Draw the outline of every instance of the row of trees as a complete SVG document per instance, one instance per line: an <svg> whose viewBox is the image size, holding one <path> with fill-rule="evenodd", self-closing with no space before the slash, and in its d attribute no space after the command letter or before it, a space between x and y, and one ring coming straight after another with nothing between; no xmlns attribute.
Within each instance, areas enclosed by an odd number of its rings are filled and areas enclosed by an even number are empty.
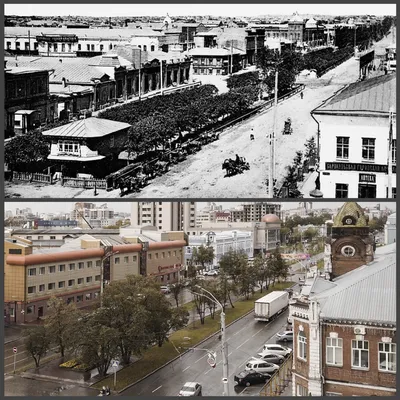
<svg viewBox="0 0 400 400"><path fill-rule="evenodd" d="M158 284L151 278L140 276L128 276L126 280L113 282L105 288L102 299L102 306L90 313L84 313L76 308L74 303L67 304L60 298L52 298L49 302L49 312L44 324L27 330L26 335L26 348L35 360L36 366L39 366L40 360L52 346L56 346L61 357L72 354L85 364L97 368L100 376L105 376L112 360L118 358L125 364L129 364L132 355L140 356L145 349L155 344L161 347L168 339L169 333L188 324L188 313L186 309L181 307L173 308L170 303L165 301L165 296L160 292Z"/></svg>

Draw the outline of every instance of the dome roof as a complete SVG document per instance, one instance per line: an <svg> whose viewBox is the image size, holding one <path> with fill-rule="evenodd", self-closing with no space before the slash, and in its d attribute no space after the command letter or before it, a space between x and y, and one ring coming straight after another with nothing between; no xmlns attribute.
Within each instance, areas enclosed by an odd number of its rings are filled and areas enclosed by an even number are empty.
<svg viewBox="0 0 400 400"><path fill-rule="evenodd" d="M261 222L270 223L281 223L281 221L278 217L277 215L273 214L267 214L262 217Z"/></svg>
<svg viewBox="0 0 400 400"><path fill-rule="evenodd" d="M290 22L302 22L302 23L304 22L303 18L300 17L298 13L294 13L292 17L289 21Z"/></svg>
<svg viewBox="0 0 400 400"><path fill-rule="evenodd" d="M317 25L317 21L313 18L309 19L306 23L306 27L315 27Z"/></svg>

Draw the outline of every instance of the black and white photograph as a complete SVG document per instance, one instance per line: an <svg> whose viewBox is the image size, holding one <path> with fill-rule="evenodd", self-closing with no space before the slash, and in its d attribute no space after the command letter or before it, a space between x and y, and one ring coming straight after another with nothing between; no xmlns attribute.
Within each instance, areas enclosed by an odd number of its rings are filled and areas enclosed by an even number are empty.
<svg viewBox="0 0 400 400"><path fill-rule="evenodd" d="M76 8L66 4L6 4L4 36L5 60L5 198L216 198L396 198L396 4L231 4L131 4L81 4Z"/></svg>
<svg viewBox="0 0 400 400"><path fill-rule="evenodd" d="M396 203L392 202L210 202L35 202L5 202L4 240L5 396L212 396L396 396Z"/></svg>

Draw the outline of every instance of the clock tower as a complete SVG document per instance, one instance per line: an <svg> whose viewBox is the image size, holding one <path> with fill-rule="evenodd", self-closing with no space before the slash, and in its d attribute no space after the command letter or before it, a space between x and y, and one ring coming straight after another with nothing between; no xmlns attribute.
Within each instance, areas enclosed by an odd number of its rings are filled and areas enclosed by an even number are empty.
<svg viewBox="0 0 400 400"><path fill-rule="evenodd" d="M365 215L362 208L356 202L348 202L343 205L334 219L331 236L327 238L325 249L325 260L324 265L325 273L328 274L330 279L333 279L370 262L374 260L374 250L375 244L373 235L370 232L368 224L368 216Z"/></svg>

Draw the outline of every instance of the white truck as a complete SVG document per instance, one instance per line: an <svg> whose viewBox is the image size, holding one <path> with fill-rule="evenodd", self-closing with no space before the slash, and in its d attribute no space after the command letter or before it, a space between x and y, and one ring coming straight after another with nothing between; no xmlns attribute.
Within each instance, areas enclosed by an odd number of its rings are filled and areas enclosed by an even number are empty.
<svg viewBox="0 0 400 400"><path fill-rule="evenodd" d="M255 301L255 320L260 321L269 321L289 307L289 293L285 291L274 291Z"/></svg>

